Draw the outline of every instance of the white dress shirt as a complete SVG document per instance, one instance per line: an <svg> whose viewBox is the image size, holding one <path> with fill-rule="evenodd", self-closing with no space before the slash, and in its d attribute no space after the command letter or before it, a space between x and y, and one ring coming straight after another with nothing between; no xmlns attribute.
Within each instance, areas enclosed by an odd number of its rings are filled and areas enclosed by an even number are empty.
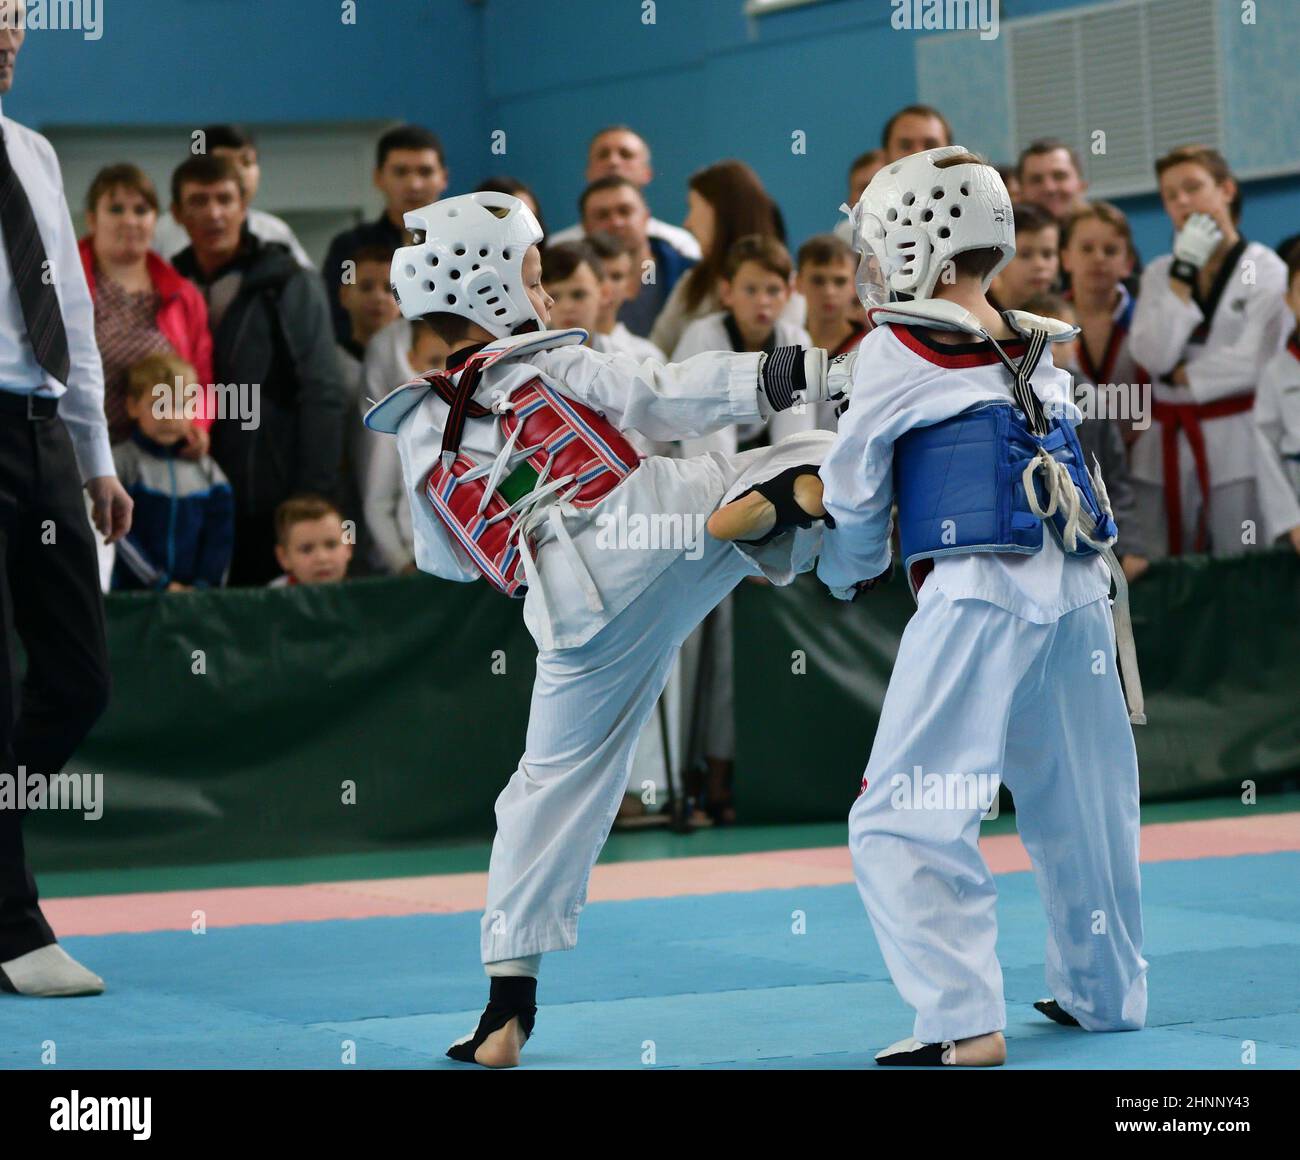
<svg viewBox="0 0 1300 1160"><path fill-rule="evenodd" d="M6 117L0 104L0 120L11 164L27 195L53 275L69 348L70 368L67 384L57 382L40 367L34 355L5 246L0 245L0 389L18 393L60 398L59 411L72 440L83 482L95 477L116 475L105 418L103 368L94 333L94 314L55 150L44 137Z"/></svg>
<svg viewBox="0 0 1300 1160"><path fill-rule="evenodd" d="M289 225L278 216L251 207L248 211L248 226L251 233L262 241L282 244L287 246L300 266L307 269L315 269L314 265ZM153 249L170 262L191 244L188 234L171 212L159 215L155 230Z"/></svg>

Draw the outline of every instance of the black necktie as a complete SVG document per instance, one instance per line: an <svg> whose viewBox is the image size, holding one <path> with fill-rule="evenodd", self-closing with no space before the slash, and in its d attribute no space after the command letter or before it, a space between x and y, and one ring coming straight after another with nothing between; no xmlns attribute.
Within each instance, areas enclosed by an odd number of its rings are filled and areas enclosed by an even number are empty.
<svg viewBox="0 0 1300 1160"><path fill-rule="evenodd" d="M27 194L12 166L3 133L0 129L0 227L31 344L38 364L60 383L67 384L70 367L69 347L56 290L52 280L46 274L47 257Z"/></svg>

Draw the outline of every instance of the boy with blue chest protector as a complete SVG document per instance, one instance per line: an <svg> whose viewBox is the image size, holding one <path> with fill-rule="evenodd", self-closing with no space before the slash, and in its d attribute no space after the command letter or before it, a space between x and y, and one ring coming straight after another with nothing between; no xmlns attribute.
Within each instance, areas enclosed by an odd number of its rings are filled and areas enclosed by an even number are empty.
<svg viewBox="0 0 1300 1160"><path fill-rule="evenodd" d="M897 503L901 553L918 607L902 638L860 794L850 814L850 845L858 886L894 984L916 1013L913 1035L876 1055L879 1064L990 1066L1006 1061L1004 989L996 952L995 882L978 848L980 822L1004 781L1014 794L1019 832L1032 860L1049 924L1045 974L1052 997L1035 1005L1056 1022L1095 1031L1140 1029L1147 1009L1138 859L1139 783L1131 724L1144 720L1121 571L1110 549L1117 535L1102 481L1085 463L1073 428L1082 418L1069 397L1069 377L1051 365L1050 343L1077 333L1066 324L1014 311L1000 316L984 295L993 276L1014 255L1015 235L1009 196L996 170L954 146L913 155L879 171L851 213L860 261L859 292L875 327L858 348L852 400L819 473L827 517L818 574L836 596L849 600L891 571L891 511ZM734 514L760 502L750 495L714 517L709 529L746 538L755 530ZM1115 629L1107 597L1116 582Z"/></svg>

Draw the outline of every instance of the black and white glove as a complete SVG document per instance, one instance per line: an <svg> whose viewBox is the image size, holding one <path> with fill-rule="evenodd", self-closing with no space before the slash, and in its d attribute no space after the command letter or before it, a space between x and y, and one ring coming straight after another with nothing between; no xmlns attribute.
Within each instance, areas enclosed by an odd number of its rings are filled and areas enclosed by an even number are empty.
<svg viewBox="0 0 1300 1160"><path fill-rule="evenodd" d="M824 348L778 347L762 360L760 372L761 387L772 412L780 412L799 406L824 402L842 402L851 388L852 371L857 351L831 360Z"/></svg>
<svg viewBox="0 0 1300 1160"><path fill-rule="evenodd" d="M1193 286L1197 274L1213 254L1223 240L1223 233L1212 217L1202 212L1190 216L1175 238L1170 276Z"/></svg>

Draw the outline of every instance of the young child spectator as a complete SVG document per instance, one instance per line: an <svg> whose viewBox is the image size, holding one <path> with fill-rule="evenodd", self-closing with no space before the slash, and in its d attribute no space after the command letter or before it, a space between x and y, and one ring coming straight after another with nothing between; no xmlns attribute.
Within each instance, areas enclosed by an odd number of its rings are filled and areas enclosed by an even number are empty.
<svg viewBox="0 0 1300 1160"><path fill-rule="evenodd" d="M816 235L804 243L798 251L795 287L807 302L806 328L813 345L825 349L832 358L855 348L867 331L867 326L856 317L852 307L858 305L855 284L857 257L851 246L836 235Z"/></svg>
<svg viewBox="0 0 1300 1160"><path fill-rule="evenodd" d="M792 295L792 264L787 250L775 237L756 234L739 238L729 249L720 267L717 294L723 308L688 324L673 352L673 361L678 362L703 351L770 352L779 346L812 346L805 329L791 324L783 315Z"/></svg>
<svg viewBox="0 0 1300 1160"><path fill-rule="evenodd" d="M1023 304L1034 295L1052 290L1057 282L1060 268L1059 250L1060 240L1060 227L1053 216L1037 205L1021 203L1013 205L1016 237L1016 255L1002 268L994 279L988 296L995 309L1002 311L1023 308Z"/></svg>
<svg viewBox="0 0 1300 1160"><path fill-rule="evenodd" d="M542 282L554 302L551 313L551 328L559 330L578 328L588 332L587 345L600 351L597 323L605 295L602 283L602 263L591 246L581 240L546 247L542 252Z"/></svg>
<svg viewBox="0 0 1300 1160"><path fill-rule="evenodd" d="M1284 349L1265 366L1257 388L1254 411L1258 447L1257 482L1264 529L1264 543L1270 543L1285 534L1296 551L1300 554L1300 330L1292 329ZM1300 247L1292 246L1288 257L1286 305L1295 321L1300 323Z"/></svg>
<svg viewBox="0 0 1300 1160"><path fill-rule="evenodd" d="M358 519L356 548L359 560L364 564L373 559L374 553L362 515L365 460L370 447L377 441L359 420L370 406L365 396L364 358L370 340L399 317L400 313L390 287L391 250L380 246L366 246L351 256L351 266L345 266L340 293L340 303L350 319L350 335L338 342L339 361L348 393L349 411L359 419L344 418L343 510Z"/></svg>
<svg viewBox="0 0 1300 1160"><path fill-rule="evenodd" d="M315 267L289 224L276 215L250 207L260 188L261 173L259 153L255 139L244 127L230 124L213 124L202 128L207 155L229 159L240 172L250 205L247 224L250 232L264 242L281 244L288 248L299 265L309 270ZM158 219L154 240L154 249L169 261L190 245L190 237L172 210Z"/></svg>
<svg viewBox="0 0 1300 1160"><path fill-rule="evenodd" d="M289 498L279 505L275 512L276 557L285 574L270 582L269 587L277 587L338 582L346 579L353 548L344 532L342 515L334 505L319 496L303 495Z"/></svg>
<svg viewBox="0 0 1300 1160"><path fill-rule="evenodd" d="M664 352L675 352L688 324L720 309L719 285L730 248L739 238L756 234L784 243L777 207L752 169L741 161L727 160L695 173L689 180L687 227L699 241L704 258L677 282L659 314L648 337ZM801 297L791 297L787 303L787 321L798 327L803 323L804 304Z"/></svg>
<svg viewBox="0 0 1300 1160"><path fill-rule="evenodd" d="M224 475L209 454L189 459L180 454L192 419L185 414L196 383L195 368L174 354L156 353L136 362L128 372L126 408L134 427L130 437L112 448L120 482L135 502L131 532L118 545L112 584L113 589L148 589L174 591L222 586L228 569L233 549L234 511L231 489Z"/></svg>
<svg viewBox="0 0 1300 1160"><path fill-rule="evenodd" d="M1251 411L1262 368L1283 348L1287 331L1286 266L1271 249L1239 235L1241 192L1223 156L1211 148L1194 145L1175 149L1155 163L1161 198L1175 231L1173 252L1155 259L1143 273L1130 336L1132 353L1153 377L1153 424L1132 444L1130 459L1143 541L1162 556L1208 551L1221 557L1263 547L1257 491L1258 443Z"/></svg>
<svg viewBox="0 0 1300 1160"><path fill-rule="evenodd" d="M1123 414L1114 415L1126 443L1131 443L1150 420L1150 379L1134 360L1128 344L1135 302L1126 285L1137 257L1129 223L1121 210L1107 202L1097 201L1076 210L1063 223L1061 262L1072 286L1066 298L1072 303L1082 334L1076 344L1079 369L1086 382L1114 388L1111 398L1125 404Z"/></svg>
<svg viewBox="0 0 1300 1160"><path fill-rule="evenodd" d="M1084 417L1075 429L1088 467L1092 468L1095 458L1110 500L1114 518L1119 529L1116 553L1128 579L1133 579L1146 568L1147 549L1137 541L1138 532L1132 518L1134 500L1121 424L1115 417L1100 414L1100 401L1109 398L1098 381L1082 368L1081 359L1085 346L1081 335L1070 341L1054 343L1051 352L1054 365L1071 376L1070 397L1079 407ZM1033 296L1023 307L1026 312L1079 326L1078 317L1072 303L1053 292Z"/></svg>
<svg viewBox="0 0 1300 1160"><path fill-rule="evenodd" d="M611 233L598 232L587 236L586 241L599 260L601 271L602 299L596 322L596 335L600 338L593 348L606 352L628 354L640 359L664 360L665 354L650 341L632 333L618 317L620 306L636 294L635 248L624 239Z"/></svg>
<svg viewBox="0 0 1300 1160"><path fill-rule="evenodd" d="M344 369L350 397L354 405L362 402L363 369L366 347L375 335L398 318L400 312L391 290L390 269L393 249L380 246L363 246L350 256L351 268L345 267L344 280L339 289L339 302L350 321L350 334L338 343L340 361ZM369 407L361 406L362 414Z"/></svg>
<svg viewBox="0 0 1300 1160"><path fill-rule="evenodd" d="M414 538L409 504L405 496L402 469L395 441L364 429L360 443L359 465L365 534L371 568L381 573L396 574L414 571ZM421 319L410 321L400 319L383 332L382 339L400 335L406 338L406 346L398 356L396 373L384 382L400 384L412 381L428 371L444 369L449 349L429 324ZM367 382L374 382L388 359L376 359L373 363L367 359ZM388 392L377 388L376 400Z"/></svg>

